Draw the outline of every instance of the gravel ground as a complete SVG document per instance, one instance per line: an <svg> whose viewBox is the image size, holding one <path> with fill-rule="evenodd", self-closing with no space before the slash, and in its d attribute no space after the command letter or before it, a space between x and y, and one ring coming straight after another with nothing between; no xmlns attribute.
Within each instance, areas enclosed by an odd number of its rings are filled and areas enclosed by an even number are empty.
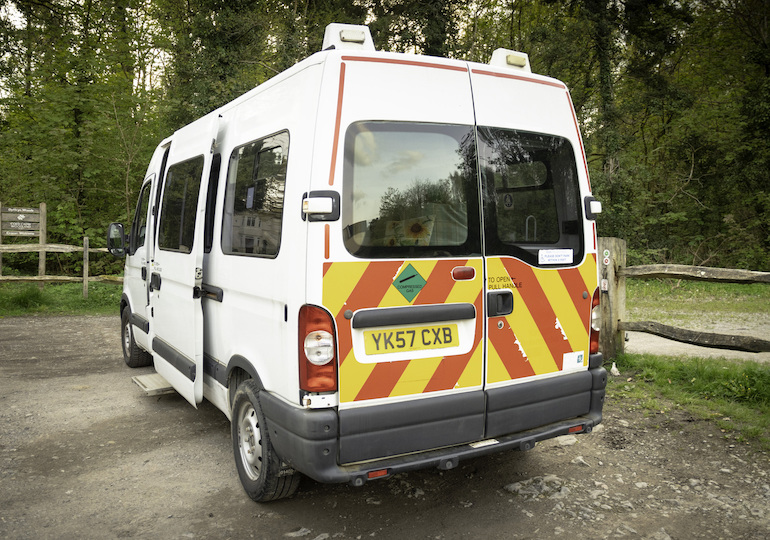
<svg viewBox="0 0 770 540"><path fill-rule="evenodd" d="M766 538L770 533L770 463L767 453L750 444L738 442L715 425L668 406L666 414L608 394L604 422L590 435L569 436L545 442L527 453L513 452L463 462L453 471L425 470L372 482L359 489L346 485L321 485L305 478L295 498L268 504L254 504L241 490L233 463L228 420L208 402L195 409L176 394L147 398L130 378L152 369L128 370L121 361L118 317L0 318L0 538L304 538L309 540L383 538L538 538L747 539Z"/></svg>

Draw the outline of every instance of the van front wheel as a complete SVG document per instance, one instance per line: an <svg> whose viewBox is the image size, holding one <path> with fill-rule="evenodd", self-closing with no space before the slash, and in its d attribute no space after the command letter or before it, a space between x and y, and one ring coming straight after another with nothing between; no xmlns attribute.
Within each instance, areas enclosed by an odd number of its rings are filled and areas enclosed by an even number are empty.
<svg viewBox="0 0 770 540"><path fill-rule="evenodd" d="M234 397L231 428L235 461L239 476L244 489L251 499L258 502L265 502L292 496L299 486L300 475L289 468L284 466L272 447L266 421L259 402L259 388L253 380L249 379L240 384Z"/></svg>
<svg viewBox="0 0 770 540"><path fill-rule="evenodd" d="M123 310L121 314L121 339L124 361L128 367L135 368L148 366L152 364L152 355L139 347L134 340L133 328L130 319L130 309L127 305Z"/></svg>

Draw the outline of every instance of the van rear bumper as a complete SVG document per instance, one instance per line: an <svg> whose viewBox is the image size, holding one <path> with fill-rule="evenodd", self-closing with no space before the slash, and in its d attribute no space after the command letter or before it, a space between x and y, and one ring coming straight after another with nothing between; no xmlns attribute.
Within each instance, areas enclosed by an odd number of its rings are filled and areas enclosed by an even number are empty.
<svg viewBox="0 0 770 540"><path fill-rule="evenodd" d="M448 444L439 435L432 448L418 450L391 457L366 457L366 449L358 462L340 465L341 447L377 449L384 440L399 440L423 426L426 432L454 432L450 417L445 416L433 425L414 411L415 403L388 405L389 425L381 425L376 420L354 433L340 433L340 417L334 409L310 410L293 407L266 392L260 392L260 403L265 414L272 443L276 452L287 464L317 481L331 483L349 482L360 486L369 479L369 472L379 471L376 477L385 477L405 471L434 467L444 470L455 468L461 460L509 450L530 450L536 442L571 433L588 433L601 422L607 375L599 355L591 355L590 369L586 371L485 391L486 417L483 436L461 443ZM469 416L460 406L469 404L468 393L457 397L458 408L450 407L444 410L452 410L461 434ZM360 454L348 449L347 455L354 458ZM401 422L393 426L394 413ZM431 443L423 437L422 445Z"/></svg>

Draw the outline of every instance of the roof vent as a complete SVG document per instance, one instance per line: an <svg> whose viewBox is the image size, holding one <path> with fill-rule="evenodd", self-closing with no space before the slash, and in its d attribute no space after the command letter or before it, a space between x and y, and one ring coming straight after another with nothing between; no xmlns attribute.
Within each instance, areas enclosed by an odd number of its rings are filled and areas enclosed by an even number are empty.
<svg viewBox="0 0 770 540"><path fill-rule="evenodd" d="M375 47L368 26L362 25L355 25L335 23L331 23L326 27L323 41L322 50L326 50L331 48L338 49L349 49L374 51Z"/></svg>
<svg viewBox="0 0 770 540"><path fill-rule="evenodd" d="M531 69L528 56L526 53L500 48L493 52L492 58L489 63L490 65L509 68L531 73Z"/></svg>

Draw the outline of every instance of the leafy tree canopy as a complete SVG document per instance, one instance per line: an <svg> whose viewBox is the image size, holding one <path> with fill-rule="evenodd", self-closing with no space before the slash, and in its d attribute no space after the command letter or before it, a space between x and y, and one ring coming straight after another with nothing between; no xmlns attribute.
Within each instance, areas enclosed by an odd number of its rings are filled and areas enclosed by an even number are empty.
<svg viewBox="0 0 770 540"><path fill-rule="evenodd" d="M632 262L675 262L770 270L770 31L770 0L443 0L83 0L0 0L0 202L16 205L49 204L49 241L77 244L86 233L99 244L109 221L130 219L137 191L153 148L164 135L232 99L320 48L324 28L329 22L368 23L379 49L488 61L494 48L505 47L528 52L534 71L559 78L569 85L584 137L594 192L606 208L599 221L600 235L624 237L629 243Z"/></svg>

